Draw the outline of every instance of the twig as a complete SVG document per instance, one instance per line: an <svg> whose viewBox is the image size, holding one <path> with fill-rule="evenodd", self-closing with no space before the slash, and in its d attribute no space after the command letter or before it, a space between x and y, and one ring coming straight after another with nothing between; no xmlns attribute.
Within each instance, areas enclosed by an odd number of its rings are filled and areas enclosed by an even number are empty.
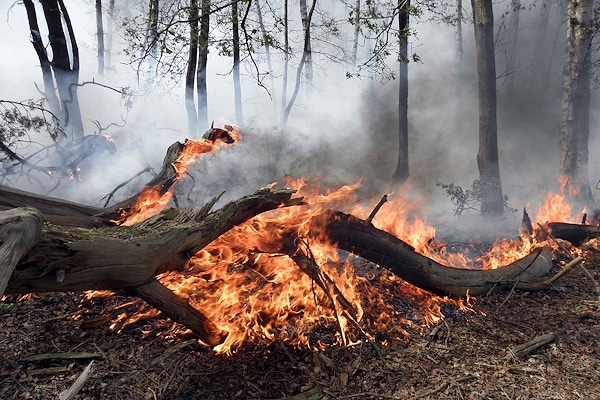
<svg viewBox="0 0 600 400"><path fill-rule="evenodd" d="M545 229L542 225L538 223L538 225L542 231L562 249L568 256L574 260L578 258L582 258L578 263L583 261L583 257L575 257L568 248L554 238L547 229ZM585 274L592 282L594 289L596 293L600 299L600 285L589 271L589 270L582 265L579 265L582 270Z"/></svg>
<svg viewBox="0 0 600 400"><path fill-rule="evenodd" d="M81 389L93 371L94 360L92 360L86 367L77 379L69 389L62 391L59 395L59 400L70 400L74 398L78 393Z"/></svg>
<svg viewBox="0 0 600 400"><path fill-rule="evenodd" d="M527 342L510 349L504 358L507 361L528 355L532 353L536 350L542 346L547 344L555 340L560 336L561 332L559 331L555 331L537 337Z"/></svg>
<svg viewBox="0 0 600 400"><path fill-rule="evenodd" d="M472 379L476 379L478 377L473 375L470 375L456 379L451 379L444 382L442 384L435 388L426 392L420 394L415 397L416 399L426 397L437 393L444 389L451 384L453 384L461 382Z"/></svg>
<svg viewBox="0 0 600 400"><path fill-rule="evenodd" d="M388 195L386 194L382 196L382 197L378 204L377 204L368 217L364 221L364 225L370 225L372 221L380 209L387 200Z"/></svg>
<svg viewBox="0 0 600 400"><path fill-rule="evenodd" d="M103 207L107 207L111 199L118 190L129 183L136 178L144 173L149 172L153 172L153 168L151 167L146 167L127 180L123 182L118 185L108 194L104 196L101 200L107 199Z"/></svg>

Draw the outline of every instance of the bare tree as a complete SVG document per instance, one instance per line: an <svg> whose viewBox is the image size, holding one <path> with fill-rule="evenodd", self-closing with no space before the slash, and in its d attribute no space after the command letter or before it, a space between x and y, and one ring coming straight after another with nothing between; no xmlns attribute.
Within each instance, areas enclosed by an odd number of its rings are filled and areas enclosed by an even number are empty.
<svg viewBox="0 0 600 400"><path fill-rule="evenodd" d="M501 185L497 136L497 111L496 78L493 17L492 0L471 0L474 20L477 61L479 104L479 148L477 156L477 161L480 177L476 188L481 200L481 214L487 216L496 216L504 213L504 199Z"/></svg>
<svg viewBox="0 0 600 400"><path fill-rule="evenodd" d="M210 12L211 0L202 0L202 4L200 24L199 47L199 52L197 72L197 103L199 128L204 129L208 128L208 105L207 82L206 70L207 66L209 46Z"/></svg>
<svg viewBox="0 0 600 400"><path fill-rule="evenodd" d="M105 54L104 35L102 3L102 0L96 0L95 8L96 14L97 38L97 55L98 71L98 75L102 77L104 75L105 63Z"/></svg>
<svg viewBox="0 0 600 400"><path fill-rule="evenodd" d="M233 73L234 95L236 121L239 125L243 123L242 96L241 91L240 68L240 49L239 26L238 18L239 18L237 2L232 2L231 8L232 16L231 15L232 20L233 50Z"/></svg>
<svg viewBox="0 0 600 400"><path fill-rule="evenodd" d="M408 131L408 50L410 0L398 0L399 42L399 51L398 55L399 67L399 90L398 105L399 119L398 123L399 141L399 153L397 166L392 178L395 183L401 184L405 182L409 176Z"/></svg>
<svg viewBox="0 0 600 400"><path fill-rule="evenodd" d="M570 0L568 6L567 39L567 46L562 78L560 137L560 172L570 178L578 190L577 199L590 205L593 201L589 183L588 168L588 157L589 153L588 144L589 135L591 60L591 48L593 29L593 0Z"/></svg>
<svg viewBox="0 0 600 400"><path fill-rule="evenodd" d="M190 0L189 19L190 32L189 33L189 50L185 86L185 102L188 119L188 126L189 134L193 137L197 136L198 132L198 117L196 109L196 105L194 100L196 71L197 71L199 34L198 23L199 17L198 0Z"/></svg>
<svg viewBox="0 0 600 400"><path fill-rule="evenodd" d="M313 71L312 52L311 45L310 26L312 19L312 11L314 11L314 5L311 9L310 17L308 10L306 0L299 0L302 23L304 34L304 44L303 53L306 74L306 94L310 97L312 92L313 78ZM317 4L313 1L313 5Z"/></svg>
<svg viewBox="0 0 600 400"><path fill-rule="evenodd" d="M77 87L79 76L79 51L70 18L63 0L40 0L48 30L50 46L52 51L52 58L50 62L46 48L42 42L34 3L30 0L24 0L26 8L32 39L32 43L40 61L46 91L45 95L48 99L51 110L55 115L59 115L66 133L74 137L83 137L83 122L81 116L77 94ZM54 78L58 92L59 102L54 91L54 84L51 79Z"/></svg>

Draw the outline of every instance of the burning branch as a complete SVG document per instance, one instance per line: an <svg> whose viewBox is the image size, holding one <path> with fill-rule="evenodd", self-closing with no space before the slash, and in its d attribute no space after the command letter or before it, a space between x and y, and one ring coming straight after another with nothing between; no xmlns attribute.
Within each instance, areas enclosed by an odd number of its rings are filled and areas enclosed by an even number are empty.
<svg viewBox="0 0 600 400"><path fill-rule="evenodd" d="M385 202L387 202L388 196L389 195L385 194L378 203L364 222L365 225L369 225L373 222L372 221L378 212Z"/></svg>

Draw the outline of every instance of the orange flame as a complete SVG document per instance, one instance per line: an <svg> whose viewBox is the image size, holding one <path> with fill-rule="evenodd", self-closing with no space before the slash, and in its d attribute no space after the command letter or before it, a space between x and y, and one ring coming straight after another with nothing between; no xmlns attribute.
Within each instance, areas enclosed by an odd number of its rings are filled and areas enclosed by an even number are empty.
<svg viewBox="0 0 600 400"><path fill-rule="evenodd" d="M211 154L213 155L227 144L236 143L241 140L241 135L236 128L228 125L225 130L216 128L210 131L201 140L186 140L176 159L176 161L171 165L177 175L172 181L166 191L162 187L154 186L150 187L148 186L144 187L138 196L136 203L128 209L121 209L121 216L119 220L113 221L116 225L131 225L143 221L167 208L173 196L173 185L184 176L186 172L192 164L200 159L206 154Z"/></svg>

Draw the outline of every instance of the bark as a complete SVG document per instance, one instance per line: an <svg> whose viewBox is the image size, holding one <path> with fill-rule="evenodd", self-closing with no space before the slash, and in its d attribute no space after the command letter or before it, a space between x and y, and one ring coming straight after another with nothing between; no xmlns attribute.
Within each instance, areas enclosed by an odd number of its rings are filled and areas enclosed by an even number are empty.
<svg viewBox="0 0 600 400"><path fill-rule="evenodd" d="M575 246L580 246L587 241L594 238L600 237L600 226L596 225L585 225L553 222L555 223L549 223L548 226L550 229L553 237L567 240Z"/></svg>
<svg viewBox="0 0 600 400"><path fill-rule="evenodd" d="M100 77L104 77L105 59L104 34L102 8L102 0L96 0L96 8L95 6L96 14L97 38L97 52L98 74Z"/></svg>
<svg viewBox="0 0 600 400"><path fill-rule="evenodd" d="M269 83L269 90L273 97L273 104L276 104L275 89L274 76L272 64L271 53L270 49L271 49L268 38L268 34L265 28L261 6L259 0L255 0L258 21L261 32L264 42L265 51L265 55L267 63L267 72Z"/></svg>
<svg viewBox="0 0 600 400"><path fill-rule="evenodd" d="M283 112L282 121L283 126L286 126L290 113L300 89L301 75L310 53L310 26L313 14L316 4L316 0L313 0L310 10L307 15L306 21L303 20L303 26L305 26L304 33L304 42L303 53L296 72L295 86L292 95Z"/></svg>
<svg viewBox="0 0 600 400"><path fill-rule="evenodd" d="M567 45L562 80L560 137L560 170L561 174L568 176L579 190L576 199L585 204L593 204L588 172L588 163L589 151L588 147L591 92L590 91L591 67L591 50L593 11L593 0L570 0L568 7L567 34Z"/></svg>
<svg viewBox="0 0 600 400"><path fill-rule="evenodd" d="M41 235L43 222L42 216L35 209L19 207L0 213L0 299L4 293L10 278L19 261L25 257L38 241Z"/></svg>
<svg viewBox="0 0 600 400"><path fill-rule="evenodd" d="M399 96L398 105L399 119L398 123L399 141L399 153L397 166L392 178L395 183L402 184L409 178L408 132L408 57L409 16L410 8L410 0L399 0L399 15L398 13L400 35L399 44Z"/></svg>
<svg viewBox="0 0 600 400"><path fill-rule="evenodd" d="M185 102L188 121L188 128L190 137L197 137L198 133L198 117L196 109L196 105L194 99L196 71L197 69L199 35L198 22L199 15L198 0L190 0L190 9L189 13L190 27L190 39L188 60L185 84Z"/></svg>
<svg viewBox="0 0 600 400"><path fill-rule="evenodd" d="M113 24L115 16L115 0L109 0L109 4L107 24L106 35L106 41L105 64L105 69L110 71L111 67L112 56L113 34Z"/></svg>
<svg viewBox="0 0 600 400"><path fill-rule="evenodd" d="M305 40L304 41L304 48L303 50L305 57L306 91L308 97L310 98L312 94L313 78L313 70L312 55L311 44L310 27L312 19L312 10L310 12L310 17L306 0L299 0L301 17ZM314 5L316 4L316 0L315 0L310 8L314 10Z"/></svg>
<svg viewBox="0 0 600 400"><path fill-rule="evenodd" d="M44 85L44 95L47 99L50 110L55 116L62 116L62 109L55 88L51 64L44 44L41 35L36 12L35 6L32 0L24 0L24 4L27 14L31 37L31 41L40 63Z"/></svg>
<svg viewBox="0 0 600 400"><path fill-rule="evenodd" d="M146 36L146 43L144 52L148 51L148 57L143 57L142 59L147 59L148 64L147 67L146 84L151 85L154 81L155 72L158 54L158 31L159 9L159 0L149 0L148 11L148 20Z"/></svg>
<svg viewBox="0 0 600 400"><path fill-rule="evenodd" d="M197 72L197 96L198 120L200 129L206 129L208 126L208 109L207 86L207 77L206 73L208 54L210 20L210 10L211 0L202 0L202 4L200 28L199 50L199 54Z"/></svg>
<svg viewBox="0 0 600 400"><path fill-rule="evenodd" d="M356 74L357 72L357 57L358 45L361 23L361 0L356 0L353 12L354 12L354 35L352 51L352 61L353 73Z"/></svg>
<svg viewBox="0 0 600 400"><path fill-rule="evenodd" d="M76 138L83 136L83 127L77 94L77 87L79 75L79 52L69 15L62 0L42 0L41 2L48 30L49 40L52 51L52 59L49 65L52 70L60 98L60 112L55 115L61 116L61 121L66 132ZM46 66L42 65L45 83L48 78ZM28 10L30 25L36 14L30 15ZM33 43L39 58L41 53ZM66 34L63 25L67 28ZM44 65L45 60L40 59Z"/></svg>
<svg viewBox="0 0 600 400"><path fill-rule="evenodd" d="M479 171L481 188L480 194L481 200L481 213L486 216L497 216L503 214L504 206L500 175L497 138L496 77L493 21L492 0L472 0L473 14L474 18L477 61L479 104L479 148L477 156L477 162Z"/></svg>
<svg viewBox="0 0 600 400"><path fill-rule="evenodd" d="M411 246L390 234L380 230L358 218L338 212L330 212L315 220L316 226L325 230L327 236L337 248L348 251L388 269L405 281L418 287L440 295L459 297L469 294L475 296L483 295L500 290L510 290L514 287L519 288L520 283L525 285L548 273L552 266L552 256L550 250L546 248L538 249L526 257L508 266L492 270L473 270L449 268L415 252Z"/></svg>
<svg viewBox="0 0 600 400"><path fill-rule="evenodd" d="M237 2L233 2L231 6L232 12L233 57L233 75L234 97L236 119L236 123L240 125L243 124L242 99L241 91L240 68L240 50L239 27L239 19L238 6Z"/></svg>
<svg viewBox="0 0 600 400"><path fill-rule="evenodd" d="M282 113L281 115L282 123L287 122L287 117L284 110L286 109L287 103L287 86L288 82L289 62L289 56L290 58L289 49L289 31L288 8L288 0L284 0L283 20L284 40L284 47L283 52L284 58L283 73L282 82L281 107Z"/></svg>

